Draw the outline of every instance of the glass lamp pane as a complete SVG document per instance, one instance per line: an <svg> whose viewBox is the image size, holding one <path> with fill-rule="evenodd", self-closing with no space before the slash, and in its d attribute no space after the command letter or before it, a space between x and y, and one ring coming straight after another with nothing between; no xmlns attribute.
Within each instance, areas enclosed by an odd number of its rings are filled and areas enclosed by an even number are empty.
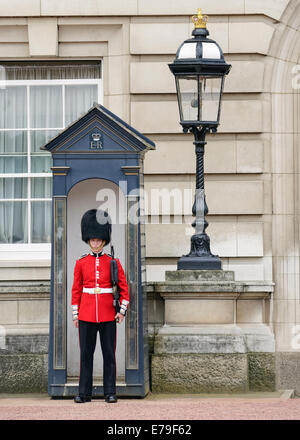
<svg viewBox="0 0 300 440"><path fill-rule="evenodd" d="M181 121L198 121L198 80L197 76L193 76L189 77L176 77L177 91L178 101L179 105L180 117Z"/></svg>
<svg viewBox="0 0 300 440"><path fill-rule="evenodd" d="M221 96L223 81L223 77L215 78L212 77L208 78L199 77L199 92L201 103L200 110L200 115L199 119L202 121L216 122L217 123L219 122L220 106L221 100Z"/></svg>
<svg viewBox="0 0 300 440"><path fill-rule="evenodd" d="M176 77L178 99L181 122L192 121L201 125L201 123L210 122L218 123L220 114L220 106L223 84L223 77L184 76L186 77Z"/></svg>

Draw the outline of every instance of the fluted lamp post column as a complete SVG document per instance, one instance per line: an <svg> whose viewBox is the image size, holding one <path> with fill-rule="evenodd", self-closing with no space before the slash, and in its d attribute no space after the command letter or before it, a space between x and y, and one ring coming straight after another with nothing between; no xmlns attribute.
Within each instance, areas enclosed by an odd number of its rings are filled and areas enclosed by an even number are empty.
<svg viewBox="0 0 300 440"><path fill-rule="evenodd" d="M215 41L207 38L209 33L206 28L207 16L203 15L200 8L197 15L192 17L195 27L192 33L193 37L183 42L178 49L174 62L168 65L175 77L180 120L184 132L192 132L194 136L194 141L196 157L196 184L195 199L192 211L196 221L191 225L195 228L195 232L191 239L191 249L189 254L181 257L178 262L178 269L189 270L218 270L222 268L221 261L219 257L212 254L210 250L210 240L206 232L208 224L205 218L208 212L205 199L204 182L204 152L206 132L216 132L219 124L224 79L232 66L225 62L222 50Z"/></svg>

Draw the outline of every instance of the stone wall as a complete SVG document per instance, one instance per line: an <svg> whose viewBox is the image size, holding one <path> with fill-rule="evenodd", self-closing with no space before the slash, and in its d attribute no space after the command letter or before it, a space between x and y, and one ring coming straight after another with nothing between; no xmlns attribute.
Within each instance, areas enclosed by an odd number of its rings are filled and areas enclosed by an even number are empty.
<svg viewBox="0 0 300 440"><path fill-rule="evenodd" d="M50 286L49 281L30 281L17 282L1 281L0 286L0 315L1 319L0 332L0 393L46 392L48 384L48 360L49 338L49 308Z"/></svg>
<svg viewBox="0 0 300 440"><path fill-rule="evenodd" d="M221 256L224 269L235 271L237 281L275 281L271 318L276 336L278 386L293 388L300 359L296 333L300 322L299 306L299 119L299 90L293 87L295 76L292 69L299 63L300 30L300 6L298 0L225 0L201 0L202 11L209 15L208 29L211 37L220 43L228 63L232 64L231 72L226 80L220 126L217 134L208 136L205 157L206 198L209 210L207 231L211 239L212 252ZM180 43L191 36L192 26L190 18L199 6L199 2L178 0L152 1L142 0L114 1L87 0L83 3L71 0L10 0L0 0L0 60L36 60L101 59L103 63L103 104L155 142L157 149L145 156L145 187L150 201L147 209L146 240L147 277L149 282L164 281L165 271L176 269L177 258L188 251L192 219L190 215L192 200L178 206L171 201L170 211L164 202L162 190L169 192L176 188L182 193L194 190L195 161L192 136L181 132L177 107L174 80L168 68ZM17 285L19 281L50 280L50 250L18 248L0 248L0 276L2 281L11 281ZM37 332L45 331L46 321L37 319L36 309L42 307L41 316L45 317L45 300L39 297L26 298L14 289L1 295L0 324L6 331L17 328L21 336L25 327ZM161 299L156 298L150 308L158 307L152 326L155 332L162 316ZM151 193L155 192L161 203L151 202Z"/></svg>

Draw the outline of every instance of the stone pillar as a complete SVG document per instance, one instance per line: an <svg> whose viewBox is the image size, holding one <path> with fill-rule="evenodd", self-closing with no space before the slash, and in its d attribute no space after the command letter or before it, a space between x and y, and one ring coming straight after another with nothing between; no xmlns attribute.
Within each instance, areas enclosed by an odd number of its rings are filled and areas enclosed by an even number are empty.
<svg viewBox="0 0 300 440"><path fill-rule="evenodd" d="M165 322L156 335L154 341L154 352L152 358L152 390L158 392L200 393L217 392L238 392L275 390L275 345L273 332L270 326L271 318L271 298L273 290L273 283L263 282L243 282L234 280L234 272L218 270L198 271L179 270L166 272L166 282L156 282L149 285L149 291L158 292L165 302Z"/></svg>

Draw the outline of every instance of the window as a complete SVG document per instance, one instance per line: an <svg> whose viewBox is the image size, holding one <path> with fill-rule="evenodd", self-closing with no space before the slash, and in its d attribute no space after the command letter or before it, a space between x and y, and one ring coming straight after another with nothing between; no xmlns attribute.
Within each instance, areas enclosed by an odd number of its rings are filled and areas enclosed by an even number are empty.
<svg viewBox="0 0 300 440"><path fill-rule="evenodd" d="M0 244L20 244L51 243L51 197L52 191L51 154L39 149L59 132L91 108L94 102L102 102L101 66L99 62L74 63L62 64L47 62L41 63L20 63L13 65L9 62L0 64Z"/></svg>

